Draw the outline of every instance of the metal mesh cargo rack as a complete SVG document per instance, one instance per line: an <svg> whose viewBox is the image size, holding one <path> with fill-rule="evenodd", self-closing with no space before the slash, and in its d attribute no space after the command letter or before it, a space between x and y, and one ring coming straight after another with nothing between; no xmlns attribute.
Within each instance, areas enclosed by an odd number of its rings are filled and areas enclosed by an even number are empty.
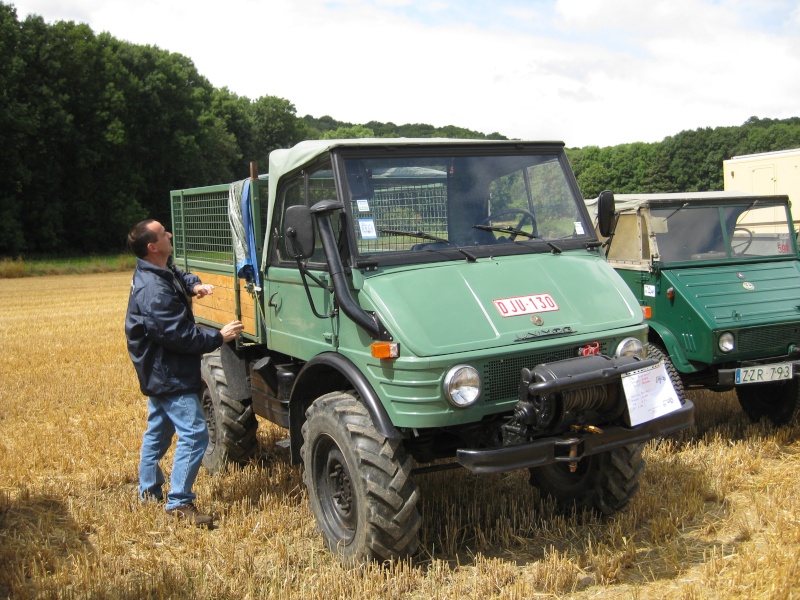
<svg viewBox="0 0 800 600"><path fill-rule="evenodd" d="M216 327L220 327L234 318L239 318L245 325L244 338L260 343L267 342L261 315L263 303L258 291L252 288L248 289L244 281L237 278L233 241L228 212L229 183L218 185L171 191L172 228L175 265L182 269L198 274L205 283L212 283L215 287L214 294L201 300L194 299L193 304L195 315L198 322ZM267 211L268 191L267 180L251 181L252 203L252 217L254 225L255 255L260 262L261 257Z"/></svg>

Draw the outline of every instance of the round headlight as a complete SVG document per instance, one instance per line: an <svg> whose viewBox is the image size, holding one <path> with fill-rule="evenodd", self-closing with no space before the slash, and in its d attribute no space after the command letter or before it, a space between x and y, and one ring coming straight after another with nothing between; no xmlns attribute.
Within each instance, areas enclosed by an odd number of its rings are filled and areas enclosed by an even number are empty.
<svg viewBox="0 0 800 600"><path fill-rule="evenodd" d="M646 359L646 351L643 342L636 338L629 337L622 340L617 347L615 354L616 357L633 356L642 359Z"/></svg>
<svg viewBox="0 0 800 600"><path fill-rule="evenodd" d="M726 353L732 352L735 348L735 339L733 333L729 332L725 332L720 335L718 342L718 346L721 352Z"/></svg>
<svg viewBox="0 0 800 600"><path fill-rule="evenodd" d="M455 406L461 408L469 406L478 400L481 390L481 382L480 377L476 369L468 365L459 365L452 368L445 377L444 382L444 390L448 400Z"/></svg>

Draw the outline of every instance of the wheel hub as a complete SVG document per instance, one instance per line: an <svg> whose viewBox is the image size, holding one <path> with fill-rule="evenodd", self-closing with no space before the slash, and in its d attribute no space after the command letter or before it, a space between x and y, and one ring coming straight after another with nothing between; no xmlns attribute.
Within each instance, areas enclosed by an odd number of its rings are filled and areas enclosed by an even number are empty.
<svg viewBox="0 0 800 600"><path fill-rule="evenodd" d="M334 492L332 496L338 511L345 515L350 513L352 506L352 488L350 479L346 471L341 464L337 462L330 471L329 474Z"/></svg>

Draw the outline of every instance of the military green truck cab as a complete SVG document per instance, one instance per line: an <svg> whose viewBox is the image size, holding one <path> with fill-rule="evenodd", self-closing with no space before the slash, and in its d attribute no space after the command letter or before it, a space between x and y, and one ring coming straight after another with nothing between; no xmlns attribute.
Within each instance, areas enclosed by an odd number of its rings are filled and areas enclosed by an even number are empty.
<svg viewBox="0 0 800 600"><path fill-rule="evenodd" d="M794 420L800 408L797 379L800 356L800 260L787 196L758 196L727 192L692 193L621 195L617 197L618 222L607 249L609 262L626 282L648 314L649 338L656 351L668 355L669 369L681 379L675 386L723 391L735 389L742 408L753 421L766 417L778 425Z"/></svg>
<svg viewBox="0 0 800 600"><path fill-rule="evenodd" d="M227 208L213 208L225 200L222 185L173 192L176 261L219 286L215 294L194 303L200 321L217 328L233 313L247 324L241 340L204 359L205 403L212 440L205 464L212 469L247 459L254 450L254 414L288 428L292 461L303 463L310 504L328 547L346 560L384 559L410 554L417 548L420 496L413 477L430 470L462 466L481 474L528 468L532 484L565 506L585 507L609 514L625 506L639 487L642 442L682 430L693 422L693 405L682 402L669 383L663 362L646 356L647 329L637 299L607 263L560 143L380 139L313 141L271 153L268 177L231 185ZM234 239L231 253L205 245L220 244L222 227L205 222L211 214L251 224L250 242ZM604 227L610 227L615 202L609 192L600 201ZM255 258L242 261L233 249L255 245Z"/></svg>

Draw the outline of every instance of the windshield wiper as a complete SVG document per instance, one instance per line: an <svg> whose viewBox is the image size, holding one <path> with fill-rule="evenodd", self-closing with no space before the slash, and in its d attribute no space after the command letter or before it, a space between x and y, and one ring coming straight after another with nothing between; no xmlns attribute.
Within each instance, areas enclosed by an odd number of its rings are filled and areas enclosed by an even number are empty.
<svg viewBox="0 0 800 600"><path fill-rule="evenodd" d="M676 213L686 207L690 205L687 201L686 203L685 203L678 207L667 216L664 220L666 221L670 218Z"/></svg>
<svg viewBox="0 0 800 600"><path fill-rule="evenodd" d="M739 216L737 217L737 221L739 221L744 218L745 215L750 212L753 208L754 207L762 201L757 199L750 203L745 210L741 212Z"/></svg>
<svg viewBox="0 0 800 600"><path fill-rule="evenodd" d="M391 235L405 236L427 240L446 244L453 247L461 253L471 262L475 262L477 257L445 238L438 237L421 231L407 231L391 229L380 229L379 232Z"/></svg>
<svg viewBox="0 0 800 600"><path fill-rule="evenodd" d="M502 233L507 233L514 236L521 235L530 239L541 241L546 243L551 249L554 254L559 254L563 251L560 247L549 241L537 235L530 233L508 226L473 225L473 228L477 229Z"/></svg>

